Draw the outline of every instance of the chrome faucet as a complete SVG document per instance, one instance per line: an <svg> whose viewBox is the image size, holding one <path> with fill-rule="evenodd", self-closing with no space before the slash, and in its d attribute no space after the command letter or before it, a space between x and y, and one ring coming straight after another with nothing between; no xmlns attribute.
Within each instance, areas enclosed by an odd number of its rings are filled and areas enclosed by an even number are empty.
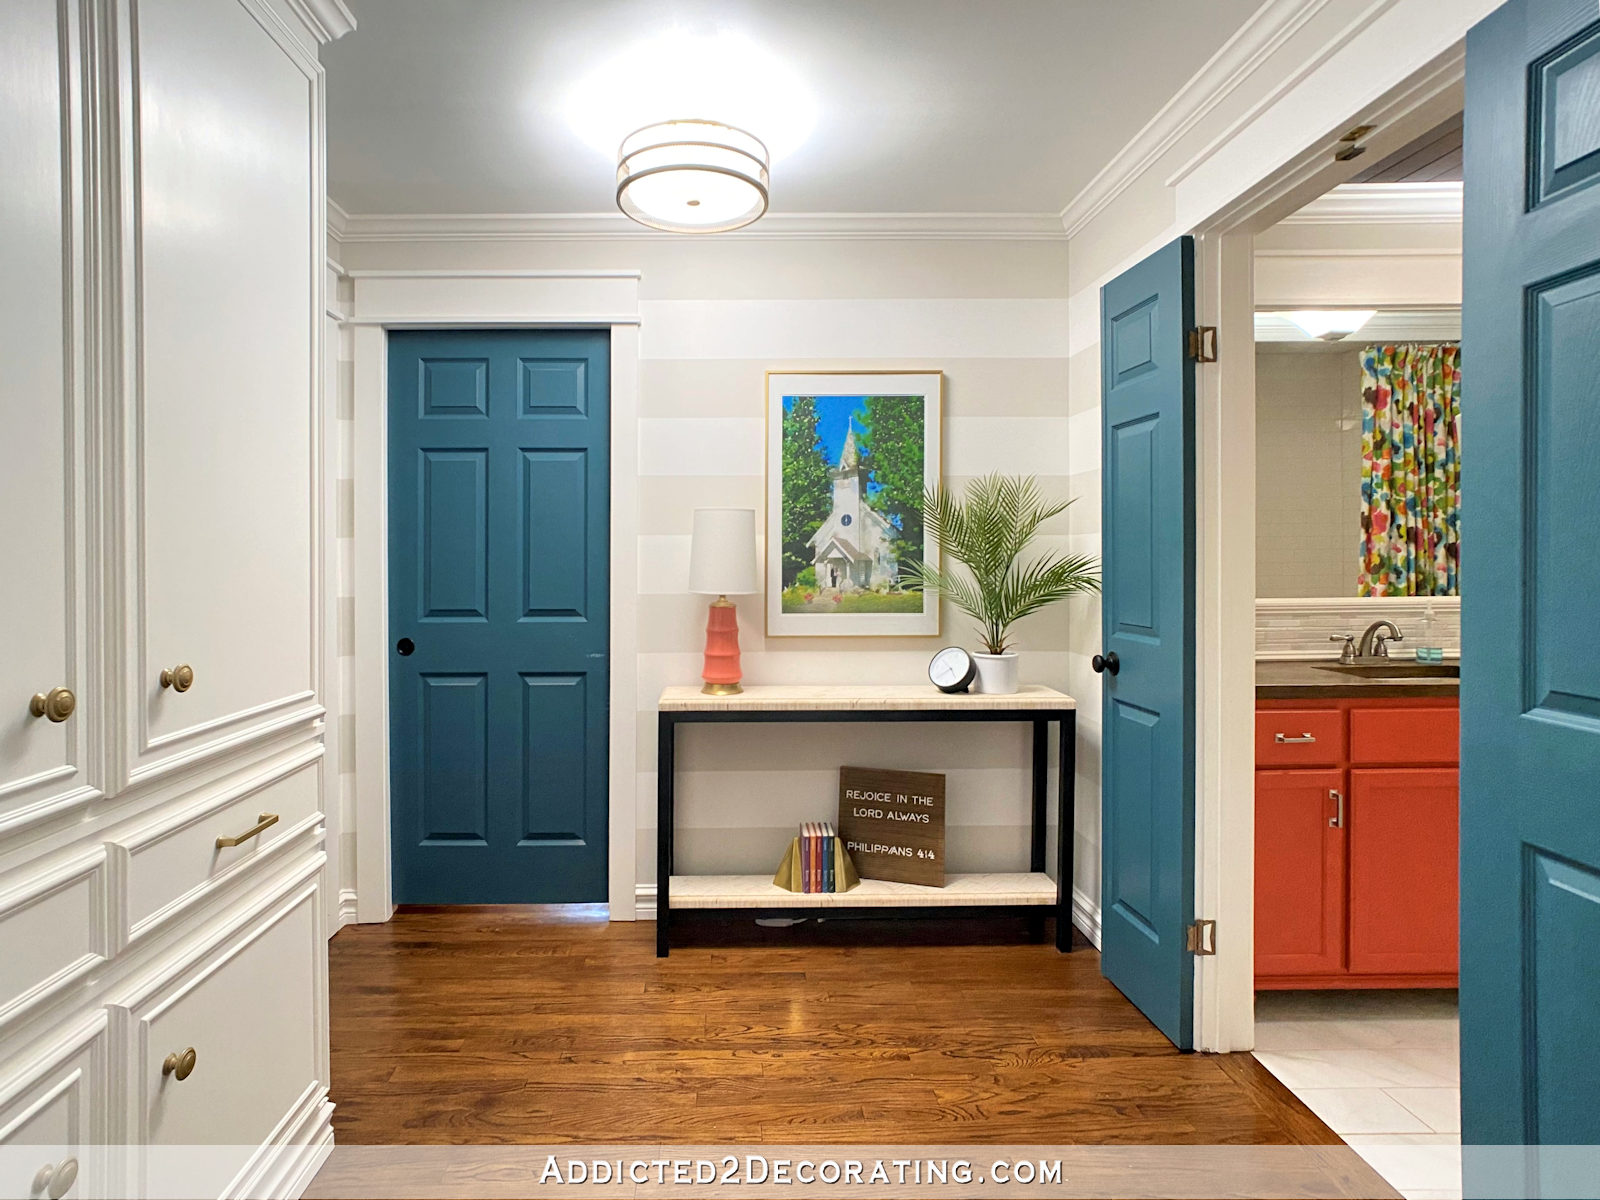
<svg viewBox="0 0 1600 1200"><path fill-rule="evenodd" d="M1391 621L1379 620L1368 627L1362 635L1357 653L1357 659L1388 658L1387 641L1404 641L1404 635ZM1380 631L1384 629L1388 630L1387 636Z"/></svg>

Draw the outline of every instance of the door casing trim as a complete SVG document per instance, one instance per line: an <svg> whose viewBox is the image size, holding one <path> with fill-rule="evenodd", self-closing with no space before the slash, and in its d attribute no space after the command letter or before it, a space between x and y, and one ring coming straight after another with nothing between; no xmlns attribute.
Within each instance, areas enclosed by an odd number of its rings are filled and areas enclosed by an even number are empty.
<svg viewBox="0 0 1600 1200"><path fill-rule="evenodd" d="M608 900L611 920L636 920L636 792L638 456L639 271L615 270L423 270L347 271L353 294L344 322L350 328L353 365L353 403L355 668L350 681L355 718L356 921L385 922L393 913L390 828L387 513L387 341L391 328L604 328L610 331L610 521L608 821Z"/></svg>

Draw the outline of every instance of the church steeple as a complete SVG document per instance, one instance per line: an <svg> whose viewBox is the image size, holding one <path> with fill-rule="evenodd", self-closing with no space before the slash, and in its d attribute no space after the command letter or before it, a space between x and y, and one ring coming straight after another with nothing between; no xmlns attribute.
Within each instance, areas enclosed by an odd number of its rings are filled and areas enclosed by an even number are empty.
<svg viewBox="0 0 1600 1200"><path fill-rule="evenodd" d="M853 420L848 427L846 439L841 450L839 464L837 470L841 472L852 472L860 469L860 457L854 434L854 425Z"/></svg>

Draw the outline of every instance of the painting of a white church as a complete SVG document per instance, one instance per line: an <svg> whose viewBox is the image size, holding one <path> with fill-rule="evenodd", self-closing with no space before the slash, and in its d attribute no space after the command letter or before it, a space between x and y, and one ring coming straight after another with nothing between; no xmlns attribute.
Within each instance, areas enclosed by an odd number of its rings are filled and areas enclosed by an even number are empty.
<svg viewBox="0 0 1600 1200"><path fill-rule="evenodd" d="M837 465L831 470L832 510L807 543L813 554L812 562L818 587L825 591L883 590L899 586L898 553L895 545L900 532L868 502L868 471L862 463L853 425L847 432Z"/></svg>
<svg viewBox="0 0 1600 1200"><path fill-rule="evenodd" d="M937 561L938 549L926 529L924 506L927 489L939 482L940 373L772 373L768 377L767 439L767 635L932 636L938 632L939 596L909 586L915 564Z"/></svg>

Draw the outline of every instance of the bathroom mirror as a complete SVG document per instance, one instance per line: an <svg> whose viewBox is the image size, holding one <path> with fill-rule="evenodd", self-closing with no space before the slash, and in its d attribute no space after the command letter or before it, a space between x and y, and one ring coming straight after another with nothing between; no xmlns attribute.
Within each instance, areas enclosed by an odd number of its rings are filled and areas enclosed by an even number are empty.
<svg viewBox="0 0 1600 1200"><path fill-rule="evenodd" d="M1257 597L1265 598L1457 597L1460 593L1460 485L1461 447L1460 308L1260 311L1256 315L1257 429Z"/></svg>

